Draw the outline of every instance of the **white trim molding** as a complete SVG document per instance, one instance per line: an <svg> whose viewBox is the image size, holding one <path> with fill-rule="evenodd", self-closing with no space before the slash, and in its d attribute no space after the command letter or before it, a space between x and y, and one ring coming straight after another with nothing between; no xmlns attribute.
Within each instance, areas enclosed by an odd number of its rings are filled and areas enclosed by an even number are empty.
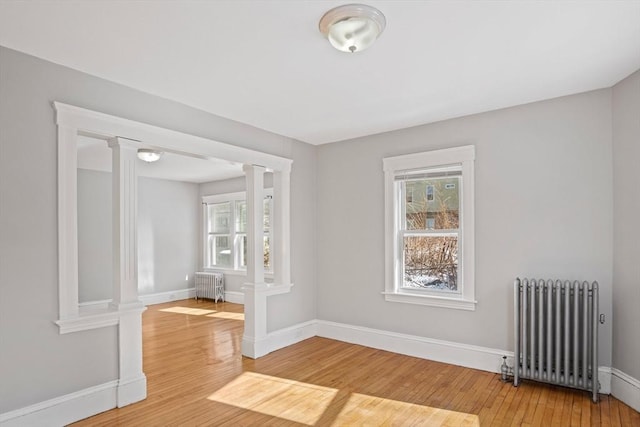
<svg viewBox="0 0 640 427"><path fill-rule="evenodd" d="M233 303L240 304L244 305L244 293L242 292L230 291L225 291L225 301L228 302Z"/></svg>
<svg viewBox="0 0 640 427"><path fill-rule="evenodd" d="M281 349L313 337L317 335L317 320L312 320L298 324L271 332L267 336L267 353L269 353Z"/></svg>
<svg viewBox="0 0 640 427"><path fill-rule="evenodd" d="M104 140L132 150L139 148L148 148L205 159L223 159L247 165L261 165L267 171L282 174L285 179L277 180L277 184L273 191L285 197L289 197L288 179L292 163L291 159L273 155L230 144L126 119L58 102L53 102L53 107L56 113L55 120L58 131L58 214L59 318L58 325L64 325L71 318L76 326L74 330L85 330L94 327L103 327L106 322L95 322L93 318L87 320L86 325L80 326L84 317L79 311L78 296L77 210L77 140L80 135ZM274 258L284 257L285 262L279 262L278 266L290 269L288 243L287 239L280 239L280 243L274 249ZM283 233L288 236L289 200L282 200L275 210L284 220L281 225ZM118 304L134 298L125 293L123 301L117 301ZM289 272L278 272L279 277L289 278ZM123 225L126 230L128 225L124 221ZM115 292L116 298L120 294Z"/></svg>
<svg viewBox="0 0 640 427"><path fill-rule="evenodd" d="M47 425L66 425L111 409L117 407L118 380L109 382L55 398L16 410L0 414L0 426L7 427L42 426Z"/></svg>
<svg viewBox="0 0 640 427"><path fill-rule="evenodd" d="M507 364L513 368L514 362L514 352L423 337L332 322L317 320L317 335L323 337L406 355L490 372L499 373L503 355L507 357ZM609 386L611 375L611 369L607 367L600 367L598 376L601 384L600 393L609 394L610 390Z"/></svg>
<svg viewBox="0 0 640 427"><path fill-rule="evenodd" d="M255 340L248 343L255 354L255 358L263 356L272 352L289 346L313 337L317 335L317 320L312 320L271 332L261 339Z"/></svg>
<svg viewBox="0 0 640 427"><path fill-rule="evenodd" d="M466 145L457 147L384 158L383 163L384 178L385 252L385 288L383 294L386 301L400 303L406 303L474 311L477 303L475 296L475 262L474 180L475 145ZM403 262L403 241L402 236L406 231L403 222L404 201L402 197L403 191L397 180L410 175L429 171L439 173L454 170L461 174L459 215L460 221L458 232L458 284L460 289L456 292L450 291L435 291L424 289L408 289L402 287L404 273ZM420 232L427 233L427 229Z"/></svg>
<svg viewBox="0 0 640 427"><path fill-rule="evenodd" d="M96 302L95 307L88 303L84 303L78 315L74 317L68 317L54 322L59 328L59 333L64 334L88 330L110 326L119 325L122 317L131 314L141 315L146 309L143 305L133 305L129 307L124 307L114 308L110 306L104 307L103 302Z"/></svg>
<svg viewBox="0 0 640 427"><path fill-rule="evenodd" d="M196 295L195 288L189 288L185 289L181 289L163 292L144 295L139 295L139 299L145 305L151 305L180 300L195 298Z"/></svg>
<svg viewBox="0 0 640 427"><path fill-rule="evenodd" d="M615 368L611 368L611 394L615 397L631 407L640 413L640 381Z"/></svg>
<svg viewBox="0 0 640 427"><path fill-rule="evenodd" d="M317 326L318 336L411 356L461 366L499 373L503 355L513 360L513 352L478 346L434 339L351 325L319 320Z"/></svg>

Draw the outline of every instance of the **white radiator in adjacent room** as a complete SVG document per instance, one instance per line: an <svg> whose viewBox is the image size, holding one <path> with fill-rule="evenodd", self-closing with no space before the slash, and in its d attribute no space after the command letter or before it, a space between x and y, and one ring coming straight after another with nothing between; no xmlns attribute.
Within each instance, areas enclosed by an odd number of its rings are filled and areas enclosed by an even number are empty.
<svg viewBox="0 0 640 427"><path fill-rule="evenodd" d="M195 280L196 300L199 298L206 298L215 300L216 304L220 300L224 301L224 277L223 273L215 272L195 272Z"/></svg>

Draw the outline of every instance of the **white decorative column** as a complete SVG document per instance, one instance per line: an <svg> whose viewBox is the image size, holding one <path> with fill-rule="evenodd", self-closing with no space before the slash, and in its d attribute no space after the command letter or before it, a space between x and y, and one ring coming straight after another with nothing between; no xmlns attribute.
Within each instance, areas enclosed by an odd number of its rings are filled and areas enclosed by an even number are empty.
<svg viewBox="0 0 640 427"><path fill-rule="evenodd" d="M257 358L267 353L264 344L267 333L266 292L265 294L263 247L264 225L263 221L264 209L264 177L265 167L253 165L244 165L243 169L245 173L246 181L247 223L247 281L243 288L244 292L245 320L244 331L242 343L242 355L252 358Z"/></svg>
<svg viewBox="0 0 640 427"><path fill-rule="evenodd" d="M274 171L274 209L273 216L274 240L273 244L274 260L274 285L277 287L291 287L290 240L290 169L280 171Z"/></svg>
<svg viewBox="0 0 640 427"><path fill-rule="evenodd" d="M112 152L112 196L113 248L113 300L110 308L119 311L118 336L119 368L119 380L116 404L120 407L142 400L146 398L146 377L142 370L142 312L146 309L138 297L137 262L137 174L136 170L137 148L125 139L116 137L108 141Z"/></svg>

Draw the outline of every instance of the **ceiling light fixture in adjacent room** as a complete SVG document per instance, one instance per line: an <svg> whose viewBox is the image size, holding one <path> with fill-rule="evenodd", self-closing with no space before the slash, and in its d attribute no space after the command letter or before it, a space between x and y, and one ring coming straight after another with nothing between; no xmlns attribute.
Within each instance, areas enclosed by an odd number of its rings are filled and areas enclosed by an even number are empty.
<svg viewBox="0 0 640 427"><path fill-rule="evenodd" d="M151 149L140 148L137 152L137 155L139 159L149 163L158 161L161 157L163 153L163 152Z"/></svg>
<svg viewBox="0 0 640 427"><path fill-rule="evenodd" d="M370 6L359 4L349 4L334 8L325 13L319 23L320 32L327 37L332 46L341 51L354 53L367 49L379 36L385 28L386 24L386 20L383 14L378 10Z"/></svg>

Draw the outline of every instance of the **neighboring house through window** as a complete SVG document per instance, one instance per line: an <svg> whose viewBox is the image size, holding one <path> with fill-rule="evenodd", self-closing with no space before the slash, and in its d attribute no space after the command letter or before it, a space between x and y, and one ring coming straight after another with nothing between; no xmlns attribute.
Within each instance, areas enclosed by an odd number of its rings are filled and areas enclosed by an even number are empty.
<svg viewBox="0 0 640 427"><path fill-rule="evenodd" d="M384 158L385 184L385 252L386 262L385 298L389 301L441 306L471 310L475 310L473 213L474 185L473 179L475 151L473 145L394 157Z"/></svg>
<svg viewBox="0 0 640 427"><path fill-rule="evenodd" d="M215 269L235 270L240 271L246 270L247 262L247 215L246 192L239 192L208 196L203 197L205 234L204 239L204 268ZM272 240L271 216L272 208L272 189L265 190L266 196L264 200L264 227L263 248L264 266L266 271L272 271L270 244Z"/></svg>

